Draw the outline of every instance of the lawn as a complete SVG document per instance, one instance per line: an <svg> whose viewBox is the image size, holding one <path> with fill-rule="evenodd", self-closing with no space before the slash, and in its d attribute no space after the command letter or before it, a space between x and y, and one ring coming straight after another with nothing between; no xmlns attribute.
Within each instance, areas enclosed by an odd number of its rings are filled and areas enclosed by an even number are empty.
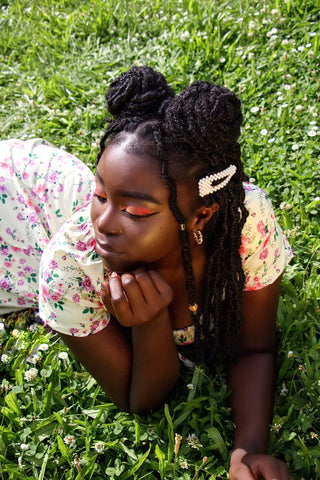
<svg viewBox="0 0 320 480"><path fill-rule="evenodd" d="M319 171L319 100L320 0L231 0L227 1L187 0L104 0L2 0L0 14L0 139L42 137L78 156L94 170L98 142L105 126L104 94L111 80L133 65L149 65L162 72L177 91L196 79L209 80L232 89L242 99L244 119L241 144L244 164L249 177L271 196L279 222L290 240L295 256L285 272L278 316L278 371L270 451L287 461L295 479L320 480L320 345L319 278L320 256L319 210L320 206ZM232 423L228 406L228 393L223 371L212 377L205 368L183 373L178 386L165 406L151 416L143 417L122 412L106 399L100 388L65 348L57 336L42 328L35 311L0 318L0 480L156 479L227 479L228 463L232 442ZM181 447L177 448L177 434L182 436Z"/></svg>

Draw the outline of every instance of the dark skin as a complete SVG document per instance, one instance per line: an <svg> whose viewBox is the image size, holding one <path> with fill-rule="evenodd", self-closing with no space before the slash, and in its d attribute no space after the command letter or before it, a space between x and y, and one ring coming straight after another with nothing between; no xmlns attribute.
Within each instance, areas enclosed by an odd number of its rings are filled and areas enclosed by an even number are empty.
<svg viewBox="0 0 320 480"><path fill-rule="evenodd" d="M98 333L85 337L61 336L70 349L103 388L109 398L121 409L141 413L156 409L162 404L178 379L180 364L171 328L182 328L192 323L185 283L179 239L179 228L168 205L169 192L160 177L159 167L151 159L127 153L125 144L108 146L97 167L97 189L92 204L91 215L97 242L97 250L106 266L113 271L105 288L104 302L112 317L107 327ZM275 324L280 288L280 278L275 283L257 291L244 293L243 306L244 321L240 335L240 356L237 363L229 368L229 381L232 391L231 404L236 425L234 450L231 457L230 480L247 480L263 478L267 480L291 480L286 464L266 454L269 425L271 420L274 379ZM187 220L186 227L190 235L192 261L200 308L202 288L206 274L206 250L194 241L192 232L202 230L220 207L216 204L210 207L195 207L196 190L190 186L179 184L177 190L179 207ZM126 328L131 328L131 342L127 342Z"/></svg>

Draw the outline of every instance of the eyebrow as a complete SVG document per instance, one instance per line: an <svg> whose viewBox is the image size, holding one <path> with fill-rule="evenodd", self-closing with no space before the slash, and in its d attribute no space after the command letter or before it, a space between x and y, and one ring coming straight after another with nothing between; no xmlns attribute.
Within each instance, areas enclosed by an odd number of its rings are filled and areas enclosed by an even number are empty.
<svg viewBox="0 0 320 480"><path fill-rule="evenodd" d="M120 197L136 199L138 199L154 203L158 205L160 205L160 203L156 198L151 195L147 193L130 191L122 190L120 190L116 192ZM103 186L104 184L103 180L99 174L98 170L96 170L96 175L99 181Z"/></svg>

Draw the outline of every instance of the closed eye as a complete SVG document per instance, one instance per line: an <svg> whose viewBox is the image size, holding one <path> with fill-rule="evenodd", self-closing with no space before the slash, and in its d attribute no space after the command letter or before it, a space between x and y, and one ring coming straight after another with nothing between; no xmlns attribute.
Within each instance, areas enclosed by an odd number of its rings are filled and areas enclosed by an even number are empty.
<svg viewBox="0 0 320 480"><path fill-rule="evenodd" d="M121 210L127 213L126 214L133 218L146 218L154 215L160 212L153 212L148 209L140 207L130 206L129 206L124 209Z"/></svg>
<svg viewBox="0 0 320 480"><path fill-rule="evenodd" d="M98 199L99 202L104 203L107 201L107 198L101 195L100 195L96 192L95 191L93 196Z"/></svg>

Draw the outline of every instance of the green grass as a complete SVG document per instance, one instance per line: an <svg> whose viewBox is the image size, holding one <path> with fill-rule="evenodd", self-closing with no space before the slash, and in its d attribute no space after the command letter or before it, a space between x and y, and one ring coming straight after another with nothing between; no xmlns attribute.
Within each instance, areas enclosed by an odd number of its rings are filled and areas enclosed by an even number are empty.
<svg viewBox="0 0 320 480"><path fill-rule="evenodd" d="M248 175L270 194L280 223L287 234L296 255L286 271L279 311L278 376L270 450L288 462L294 479L320 479L320 377L319 300L320 296L319 213L319 39L320 0L264 1L260 0L200 1L147 0L141 1L85 0L8 0L1 3L0 20L0 138L44 138L76 155L93 168L99 139L104 128L104 94L111 80L134 64L147 64L161 71L177 91L195 79L206 79L229 87L242 98L245 119L242 137L243 158ZM226 479L232 439L232 424L227 402L228 395L224 375L211 377L203 370L185 374L166 405L158 412L145 418L121 412L109 403L98 386L70 354L64 361L58 355L67 350L55 335L48 334L28 312L1 320L0 455L0 479L140 479ZM175 433L184 437L178 454L173 453ZM36 367L37 375L32 381L26 381L25 372ZM35 365L27 361L28 356L37 351L39 358ZM40 344L48 344L48 350L37 350Z"/></svg>

